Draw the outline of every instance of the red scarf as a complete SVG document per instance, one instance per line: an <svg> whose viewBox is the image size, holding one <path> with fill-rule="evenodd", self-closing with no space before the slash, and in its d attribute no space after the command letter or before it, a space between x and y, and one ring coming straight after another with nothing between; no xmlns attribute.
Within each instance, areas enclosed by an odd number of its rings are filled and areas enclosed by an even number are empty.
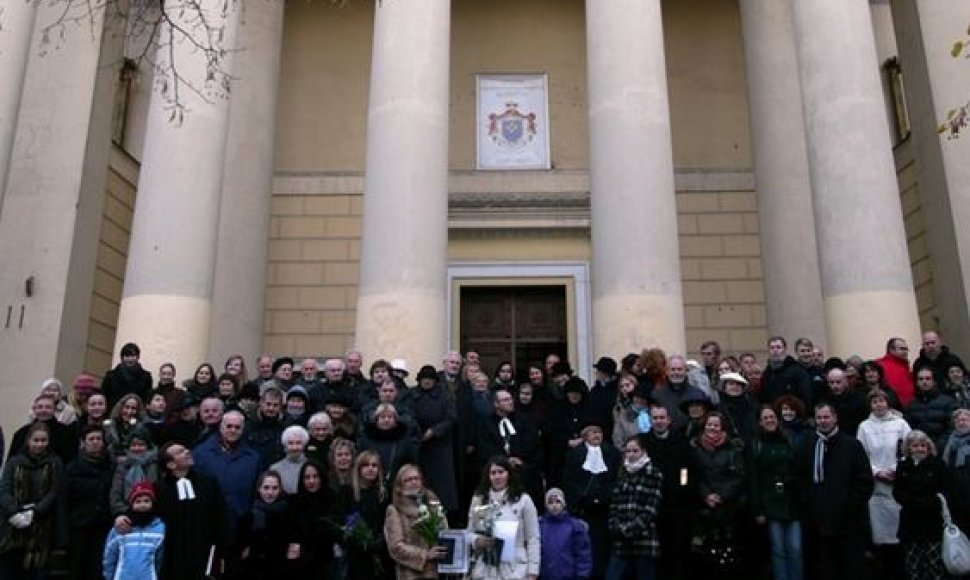
<svg viewBox="0 0 970 580"><path fill-rule="evenodd" d="M723 445L727 438L727 433L724 431L720 431L715 435L705 431L701 437L700 442L703 448L708 451L713 451Z"/></svg>

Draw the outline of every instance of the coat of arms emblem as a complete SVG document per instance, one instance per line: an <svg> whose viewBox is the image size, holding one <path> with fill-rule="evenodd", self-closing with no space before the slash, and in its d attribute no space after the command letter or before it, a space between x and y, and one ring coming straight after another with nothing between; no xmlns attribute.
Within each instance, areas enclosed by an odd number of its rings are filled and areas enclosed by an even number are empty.
<svg viewBox="0 0 970 580"><path fill-rule="evenodd" d="M488 135L496 145L509 149L517 149L532 141L536 134L536 113L530 113L524 114L518 110L518 102L507 102L505 111L500 114L492 113L488 115Z"/></svg>

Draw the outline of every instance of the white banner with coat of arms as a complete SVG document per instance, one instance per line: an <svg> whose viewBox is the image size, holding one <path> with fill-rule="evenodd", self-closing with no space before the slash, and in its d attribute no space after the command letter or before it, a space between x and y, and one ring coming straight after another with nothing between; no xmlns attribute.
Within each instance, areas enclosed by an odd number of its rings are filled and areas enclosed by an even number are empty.
<svg viewBox="0 0 970 580"><path fill-rule="evenodd" d="M477 107L478 169L550 169L547 85L547 77L543 74L528 75L478 75L477 80Z"/></svg>

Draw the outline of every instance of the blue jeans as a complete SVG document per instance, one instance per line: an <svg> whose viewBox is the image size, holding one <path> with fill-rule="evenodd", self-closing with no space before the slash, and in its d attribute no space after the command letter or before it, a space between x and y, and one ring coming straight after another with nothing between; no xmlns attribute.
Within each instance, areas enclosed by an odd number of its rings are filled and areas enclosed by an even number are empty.
<svg viewBox="0 0 970 580"><path fill-rule="evenodd" d="M637 580L654 580L655 576L655 558L648 556L621 556L614 553L610 557L605 576L605 580L620 580L624 578L628 569L632 566L635 571L634 578Z"/></svg>
<svg viewBox="0 0 970 580"><path fill-rule="evenodd" d="M773 575L774 580L803 580L804 573L803 568L801 529L798 521L787 522L771 520L769 524L769 531L771 547Z"/></svg>

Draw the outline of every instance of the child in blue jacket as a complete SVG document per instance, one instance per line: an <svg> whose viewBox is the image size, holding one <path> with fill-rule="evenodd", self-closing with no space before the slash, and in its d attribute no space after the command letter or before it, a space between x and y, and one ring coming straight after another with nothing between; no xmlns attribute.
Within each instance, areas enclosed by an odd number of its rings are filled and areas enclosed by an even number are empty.
<svg viewBox="0 0 970 580"><path fill-rule="evenodd" d="M131 522L132 530L122 535L115 528L110 531L104 552L103 567L105 580L157 580L161 571L165 525L154 512L155 492L152 483L144 480L133 486L128 498L129 508L127 515Z"/></svg>
<svg viewBox="0 0 970 580"><path fill-rule="evenodd" d="M546 494L546 513L539 520L541 543L541 568L540 579L545 580L573 580L589 578L592 571L592 562L591 543L588 525L582 520L571 516L567 513L564 493L559 488L552 488Z"/></svg>

